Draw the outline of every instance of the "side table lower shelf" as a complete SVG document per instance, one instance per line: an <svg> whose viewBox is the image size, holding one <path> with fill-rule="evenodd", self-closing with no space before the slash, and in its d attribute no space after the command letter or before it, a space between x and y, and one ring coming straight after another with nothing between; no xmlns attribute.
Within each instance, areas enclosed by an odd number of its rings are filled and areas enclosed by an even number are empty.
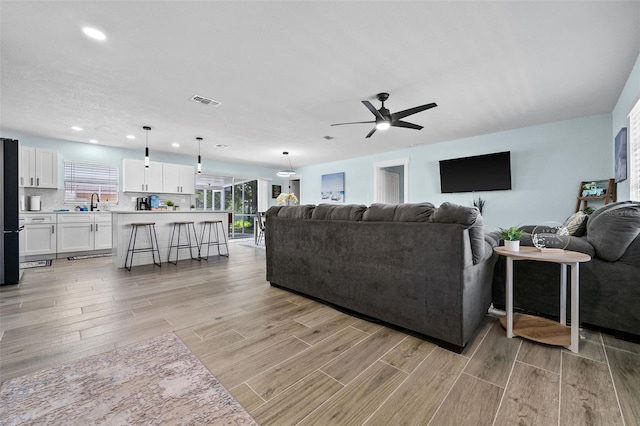
<svg viewBox="0 0 640 426"><path fill-rule="evenodd" d="M564 325L552 320L540 317L530 315L513 313L513 334L521 337L541 343L566 347L571 346L571 327ZM505 330L507 327L507 315L500 317L500 321Z"/></svg>

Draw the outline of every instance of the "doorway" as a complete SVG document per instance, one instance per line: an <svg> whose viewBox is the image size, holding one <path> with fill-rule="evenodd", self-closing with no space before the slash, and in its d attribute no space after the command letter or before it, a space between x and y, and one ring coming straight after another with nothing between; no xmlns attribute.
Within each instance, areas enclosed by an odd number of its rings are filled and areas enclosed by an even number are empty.
<svg viewBox="0 0 640 426"><path fill-rule="evenodd" d="M374 163L374 203L400 204L408 201L408 191L409 187L408 174L408 158L402 159L390 160Z"/></svg>

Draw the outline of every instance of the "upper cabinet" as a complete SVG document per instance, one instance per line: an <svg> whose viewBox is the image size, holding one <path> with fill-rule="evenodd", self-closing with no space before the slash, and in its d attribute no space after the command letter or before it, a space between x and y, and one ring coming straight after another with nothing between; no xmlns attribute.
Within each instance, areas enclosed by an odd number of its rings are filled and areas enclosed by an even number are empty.
<svg viewBox="0 0 640 426"><path fill-rule="evenodd" d="M57 189L58 173L58 154L56 150L27 147L22 146L19 151L19 186L24 187L51 188Z"/></svg>
<svg viewBox="0 0 640 426"><path fill-rule="evenodd" d="M155 162L150 162L150 168L144 168L144 161L131 159L123 159L123 192L173 193L195 194L195 170L193 166L180 165L174 164Z"/></svg>
<svg viewBox="0 0 640 426"><path fill-rule="evenodd" d="M150 168L145 168L143 160L123 159L123 192L139 192L162 193L163 168L163 164L159 162L150 162Z"/></svg>
<svg viewBox="0 0 640 426"><path fill-rule="evenodd" d="M162 180L163 184L163 193L174 193L195 194L195 170L193 166L163 163L163 176Z"/></svg>

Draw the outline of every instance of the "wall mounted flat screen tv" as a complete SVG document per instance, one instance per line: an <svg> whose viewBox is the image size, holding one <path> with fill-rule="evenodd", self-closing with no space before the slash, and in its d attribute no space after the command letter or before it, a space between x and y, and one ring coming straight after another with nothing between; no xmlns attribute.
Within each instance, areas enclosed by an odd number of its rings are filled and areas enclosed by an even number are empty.
<svg viewBox="0 0 640 426"><path fill-rule="evenodd" d="M511 190L511 178L510 151L506 151L497 153L468 157L445 160L440 161L440 169L441 193L471 192L476 191Z"/></svg>

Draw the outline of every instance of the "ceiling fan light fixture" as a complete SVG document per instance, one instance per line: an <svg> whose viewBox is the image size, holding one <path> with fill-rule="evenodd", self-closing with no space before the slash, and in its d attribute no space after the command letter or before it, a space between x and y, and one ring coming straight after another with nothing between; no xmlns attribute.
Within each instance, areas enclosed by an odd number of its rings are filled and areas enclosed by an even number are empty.
<svg viewBox="0 0 640 426"><path fill-rule="evenodd" d="M377 123L376 124L376 129L379 130L386 130L390 128L391 126L390 122L385 120L386 121L380 121Z"/></svg>
<svg viewBox="0 0 640 426"><path fill-rule="evenodd" d="M275 174L280 177L290 177L290 176L295 174L296 172L292 168L291 162L289 157L288 156L289 152L283 152L283 155L288 159L289 165L289 169L284 169L280 170Z"/></svg>

